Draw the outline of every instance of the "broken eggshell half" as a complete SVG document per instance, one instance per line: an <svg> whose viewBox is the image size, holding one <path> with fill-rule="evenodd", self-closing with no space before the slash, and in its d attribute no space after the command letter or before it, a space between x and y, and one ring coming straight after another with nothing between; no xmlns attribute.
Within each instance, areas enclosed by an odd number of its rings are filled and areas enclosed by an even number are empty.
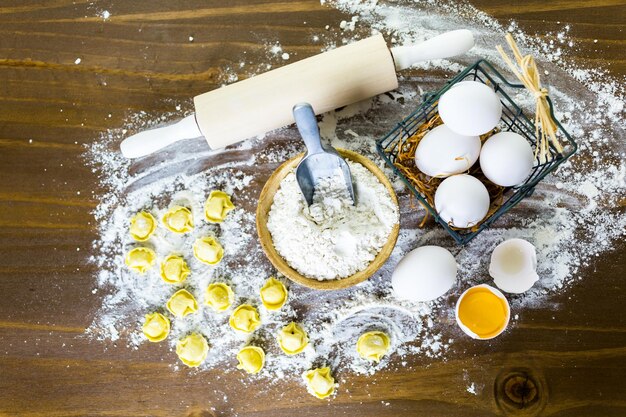
<svg viewBox="0 0 626 417"><path fill-rule="evenodd" d="M515 238L504 241L497 246L492 253L489 269L489 274L493 279L498 288L508 293L522 293L530 289L539 278L536 271L537 263L537 259L535 247L527 241L522 239Z"/></svg>

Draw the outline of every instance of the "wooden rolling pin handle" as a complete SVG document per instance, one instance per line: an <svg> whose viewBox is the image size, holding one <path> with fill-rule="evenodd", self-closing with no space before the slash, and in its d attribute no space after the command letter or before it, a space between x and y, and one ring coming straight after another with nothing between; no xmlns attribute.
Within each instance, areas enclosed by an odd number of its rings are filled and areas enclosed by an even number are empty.
<svg viewBox="0 0 626 417"><path fill-rule="evenodd" d="M469 50L474 46L474 38L471 31L465 29L461 29L444 33L435 37L415 45L394 47L390 49L394 59L396 71L400 71L410 67L416 63L430 60L447 58L463 54Z"/></svg>
<svg viewBox="0 0 626 417"><path fill-rule="evenodd" d="M467 52L474 44L472 33L467 30L456 30L438 36L416 45L396 47L390 51L380 34L288 65L200 95L194 98L196 112L195 119L190 116L173 125L143 132L125 139L121 146L122 153L129 158L144 156L180 140L204 136L211 149L217 149L294 123L292 108L295 103L307 102L311 104L317 114L322 113L378 95L398 87L396 72L423 60L447 58Z"/></svg>
<svg viewBox="0 0 626 417"><path fill-rule="evenodd" d="M155 129L145 130L127 138L123 141L120 146L122 154L127 158L136 158L149 155L163 148L181 140L197 138L202 136L197 124L194 113L173 124Z"/></svg>

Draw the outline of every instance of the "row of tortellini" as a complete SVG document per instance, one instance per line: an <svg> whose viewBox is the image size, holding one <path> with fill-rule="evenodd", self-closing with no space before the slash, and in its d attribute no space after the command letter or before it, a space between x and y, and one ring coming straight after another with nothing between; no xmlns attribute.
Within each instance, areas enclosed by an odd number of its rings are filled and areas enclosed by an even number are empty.
<svg viewBox="0 0 626 417"><path fill-rule="evenodd" d="M206 221L213 223L223 222L229 212L235 208L229 195L221 191L213 190L205 203L204 210ZM162 222L165 228L174 233L187 233L194 229L194 221L192 211L186 207L174 205L162 216ZM205 236L196 239L193 245L193 251L194 257L204 264L215 265L221 261L224 251L219 241L213 236ZM133 239L140 242L147 241L156 229L157 223L153 215L145 211L141 211L133 216L130 220L129 232ZM142 274L152 268L157 258L156 253L149 247L135 247L126 254L125 262L128 267L134 271ZM182 257L172 254L161 263L161 275L166 282L176 284L183 282L189 274L189 268Z"/></svg>
<svg viewBox="0 0 626 417"><path fill-rule="evenodd" d="M379 331L371 331L362 334L357 341L356 350L362 358L378 363L388 351L390 346L390 338L386 333ZM321 399L325 399L334 393L336 384L329 367L322 367L306 371L302 376L309 393ZM280 348L286 355L295 355L303 351L308 346L309 340L306 332L298 323L292 322L280 329L277 335L277 340ZM242 369L251 374L257 373L264 367L265 353L262 348L255 346L246 346L240 350L237 356L239 362L238 369Z"/></svg>
<svg viewBox="0 0 626 417"><path fill-rule="evenodd" d="M177 343L177 352L181 360L189 366L197 366L205 360L209 344L201 341L202 336L198 334L191 334ZM261 323L257 309L253 306L248 304L242 304L231 313L229 324L234 330L244 333L250 333L257 329ZM234 293L228 284L217 282L209 285L206 290L204 303L217 312L223 312L231 306L234 300ZM288 295L287 290L283 283L274 278L270 277L260 290L260 297L264 306L269 310L279 310L285 303ZM173 316L181 318L194 313L198 310L198 304L194 296L185 289L180 289L172 295L166 304L166 308ZM155 312L146 315L143 330L144 334L148 340L155 342L163 341L170 333L170 320L161 313ZM246 346L237 357L240 363L239 367L251 373L256 373L262 369L265 355L261 348ZM289 354L294 354L303 350L308 340L303 330L298 325L298 329L305 335L300 337L305 344L301 347L289 339L292 332L285 336L279 336L279 340L287 340L284 350ZM192 353L195 360L190 360Z"/></svg>
<svg viewBox="0 0 626 417"><path fill-rule="evenodd" d="M207 340L204 336L198 333L192 333L177 341L176 346L176 352L180 360L186 365L190 367L197 367L205 360L209 349ZM170 320L164 315L157 312L146 314L143 328L143 332L147 339L152 342L159 342L165 339L169 335L170 329Z"/></svg>
<svg viewBox="0 0 626 417"><path fill-rule="evenodd" d="M208 350L208 345L205 338L198 334L194 333L179 341L176 347L176 351L182 362L189 366L198 366L205 360ZM307 387L307 391L318 398L325 399L334 393L336 385L329 366L307 370L303 375L303 379ZM389 338L385 333L376 331L362 334L357 343L357 349L362 356L368 359L378 361L386 352L389 346ZM280 331L278 337L281 348L286 354L295 354L302 351L308 343L308 338L300 326L292 322ZM237 368L252 374L257 373L263 368L265 360L265 353L262 348L255 346L244 346L237 355L238 364ZM144 332L148 331L144 325ZM152 316L159 313L155 313L146 317ZM147 320L146 325L150 326Z"/></svg>
<svg viewBox="0 0 626 417"><path fill-rule="evenodd" d="M193 245L193 253L195 258L201 262L210 265L216 265L222 260L224 252L223 248L218 240L213 236L207 236L196 239ZM175 254L171 254L165 258L161 264L161 276L166 283L175 284L181 283L186 279L190 272L189 268L186 262L180 255ZM145 247L135 247L128 252L125 258L126 265L132 270L138 273L143 274L152 268L157 258L157 254L151 248Z"/></svg>
<svg viewBox="0 0 626 417"><path fill-rule="evenodd" d="M360 335L356 345L356 350L362 358L377 362L386 354L390 346L389 335L380 331L371 331ZM177 342L176 351L181 361L191 367L199 366L206 358L208 350L208 343L202 335L194 333ZM280 329L276 337L280 348L286 355L296 355L304 350L309 342L307 333L299 324L292 322ZM336 386L329 367L323 367L306 371L303 376L308 392L320 399L327 398L333 394ZM239 306L231 315L229 323L235 330L246 333L252 332L261 324L257 310L251 305L245 304ZM244 346L237 355L238 368L252 374L258 373L264 367L265 353L262 348L255 346ZM232 303L233 293L228 285L221 283L213 283L207 290L206 303L217 311L225 311ZM170 323L166 317L158 313L153 313L146 316L143 332L150 341L161 341L168 335ZM185 294L180 300L173 296L168 303L168 310L176 315L175 312L186 315L198 309L194 297L183 289L175 294ZM278 282L284 288L281 282L271 277L261 289L261 295L264 289L271 288Z"/></svg>
<svg viewBox="0 0 626 417"><path fill-rule="evenodd" d="M279 346L284 353L288 355L295 355L301 352L305 349L309 342L307 334L301 326L295 322L291 322L280 330L277 335L277 339ZM238 363L237 368L252 374L258 373L263 368L265 359L265 353L262 348L255 346L244 346L237 355Z"/></svg>
<svg viewBox="0 0 626 417"><path fill-rule="evenodd" d="M375 362L379 362L389 349L390 345L390 338L386 333L379 331L371 331L362 334L358 339L356 346L357 351L361 357L367 360ZM302 376L307 387L308 392L318 398L323 399L332 395L335 390L336 384L329 367L322 367L306 371Z"/></svg>
<svg viewBox="0 0 626 417"><path fill-rule="evenodd" d="M162 216L162 222L165 228L171 232L180 234L187 233L193 230L194 226L193 214L189 208L177 205L174 205L168 209L166 213ZM210 194L204 205L204 212L206 220L211 223L220 223L226 218L227 214L235 208L229 195L221 191L213 190ZM140 242L147 241L156 229L157 223L153 215L145 211L141 211L131 218L129 231L132 238Z"/></svg>
<svg viewBox="0 0 626 417"><path fill-rule="evenodd" d="M161 262L160 271L161 278L168 284L181 284L186 280L190 273L190 269L186 261L182 256L175 254L170 254ZM156 255L153 250L143 247L139 247L131 250L127 255L125 260L128 267L137 272L142 274L151 269L156 260Z"/></svg>

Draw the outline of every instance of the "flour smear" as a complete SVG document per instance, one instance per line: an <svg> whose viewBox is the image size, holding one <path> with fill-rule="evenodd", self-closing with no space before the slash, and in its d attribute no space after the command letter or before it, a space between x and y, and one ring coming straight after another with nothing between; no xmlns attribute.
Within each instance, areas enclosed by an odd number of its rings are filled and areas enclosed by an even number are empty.
<svg viewBox="0 0 626 417"><path fill-rule="evenodd" d="M85 159L99 176L103 191L95 213L100 235L94 246L93 262L98 266L94 292L105 294L88 336L109 341L118 339L134 349L142 349L141 324L145 313L161 308L174 289L161 281L155 269L144 276L134 275L123 266L123 256L133 243L128 235L127 220L140 209L161 210L181 198L192 204L198 227L186 238L162 245L161 257L171 248L183 251L188 260L193 239L208 232L214 232L225 248L224 262L213 268L192 261L188 288L202 301L202 291L212 280L223 279L235 288L235 306L247 301L259 307L263 326L249 338L238 336L227 327L228 314L218 315L206 309L182 320L173 320L172 334L162 345L172 347L177 339L192 330L205 334L212 348L200 371L218 366L229 372L240 372L231 365L238 349L248 342L262 346L267 352L266 368L253 380L296 379L310 366L326 364L347 379L351 372L371 374L383 368L391 369L444 359L454 351L456 339L466 337L454 326L451 306L462 291L474 284L492 282L488 275L488 255L504 238L523 238L537 246L539 282L526 294L509 296L514 318L525 309L547 305L553 295L566 291L579 278L578 271L595 257L613 248L626 229L626 217L618 204L624 194L626 171L623 138L624 100L623 81L610 78L604 70L578 68L568 63L567 51L575 47L568 38L568 27L562 23L546 29L551 32L534 35L523 33L513 21L502 27L496 20L464 3L429 1L397 2L341 0L324 3L353 16L348 22L329 22L328 29L312 35L321 52L381 31L390 43L400 45L421 41L451 29L468 28L476 35L477 46L465 57L421 63L401 76L399 90L324 115L320 125L323 137L334 146L356 150L384 166L375 152L375 141L418 106L422 92L435 90L467 65L484 57L510 76L495 51L495 44L504 44L504 33L511 30L525 53L535 54L562 123L579 143L579 153L536 187L536 192L465 247L458 247L442 228L430 223L423 229L416 228L424 212L411 208L407 192L387 168L400 196L401 228L397 246L387 264L369 280L353 288L335 292L313 291L288 282L279 276L289 287L289 302L279 313L269 312L259 305L258 290L269 276L277 274L263 255L256 238L254 212L260 187L279 164L304 149L293 127L282 129L224 150L209 151L203 141L190 141L140 161L125 161L119 152L119 143L127 135L181 117L180 104L174 102L171 114L149 115L142 113L130 116L126 128L110 130L86 150ZM440 245L452 251L460 265L459 280L451 292L434 303L410 303L395 299L390 290L390 274L402 255L415 247L429 244ZM392 336L391 354L373 366L358 357L354 347L359 334L371 330L383 330ZM302 354L289 358L280 352L273 337L278 329L294 319L308 331L312 345ZM201 206L212 189L221 189L232 195L236 207L223 224L215 226L201 221ZM233 68L225 67L221 78L226 82L261 72L277 63L278 47L256 69L240 66L251 73L233 74ZM522 91L514 98L531 113L532 97ZM505 334L516 331L516 319Z"/></svg>

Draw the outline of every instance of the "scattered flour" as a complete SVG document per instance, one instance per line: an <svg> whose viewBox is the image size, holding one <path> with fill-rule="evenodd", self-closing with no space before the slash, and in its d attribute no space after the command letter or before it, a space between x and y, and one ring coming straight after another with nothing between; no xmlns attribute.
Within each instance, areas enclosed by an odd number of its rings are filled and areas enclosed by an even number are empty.
<svg viewBox="0 0 626 417"><path fill-rule="evenodd" d="M271 53L273 55L278 55L282 53L283 52L282 47L279 43L276 43L269 47L269 53Z"/></svg>
<svg viewBox="0 0 626 417"><path fill-rule="evenodd" d="M327 0L326 5L358 17L358 28L334 32L328 24L319 38L320 51L379 32L401 44L415 43L459 26L473 31L478 45L464 57L420 63L401 75L399 90L325 115L321 124L323 137L334 146L359 151L384 166L376 155L375 139L382 136L418 106L420 94L440 88L453 74L479 58L486 58L508 75L493 46L504 43L503 32L512 31L524 51L535 54L556 107L558 117L579 144L579 153L542 182L531 196L464 247L458 247L442 229L431 223L418 230L423 211L412 208L402 184L387 170L399 195L402 221L398 243L387 264L366 282L346 290L322 293L291 284L288 304L278 314L260 310L263 327L251 337L268 352L265 370L249 380L270 383L275 378L300 380L300 373L312 365L327 364L337 371L371 374L381 369L409 368L464 353L456 350L455 339L465 337L453 324L450 306L462 291L473 284L488 283L488 253L505 238L520 237L537 246L539 282L527 293L510 297L512 314L551 303L551 296L566 290L583 277L577 273L624 238L626 226L623 204L626 171L624 143L624 87L603 69L584 69L568 62L568 25L557 25L554 31L530 36L512 22L505 26L465 2ZM255 193L277 165L303 150L295 128L284 129L224 150L208 151L204 141L189 141L145 161L127 161L119 154L119 141L130 134L181 117L181 113L150 115L141 112L130 117L126 128L110 130L88 148L85 158L100 178L99 204L94 213L99 232L92 261L99 267L93 290L105 297L88 334L102 340L122 340L134 349L142 348L141 321L144 314L163 305L172 288L161 285L155 271L139 279L123 266L123 256L129 245L126 220L140 208L163 209L183 193L193 196L194 204L200 205L211 189L222 189L232 195L237 208L219 228L202 224L194 234L213 229L227 251L222 264L214 268L193 264L189 285L199 296L203 287L218 276L225 276L235 289L238 303L249 302L258 305L258 290L266 278L274 273L256 241L254 225ZM389 283L391 271L405 252L430 243L450 248L460 266L459 281L448 295L432 303L409 303L393 298ZM199 331L208 338L212 350L200 370L221 365L227 372L237 371L230 365L240 346L250 341L227 330L226 317L203 311L174 324L168 342L171 350L177 337L189 331ZM303 356L288 357L280 353L272 338L276 330L290 320L298 320L308 332L312 344ZM361 333L375 328L391 334L392 352L376 365L363 361L352 347ZM531 112L533 98L522 91L514 99ZM277 44L268 53L268 61L283 52ZM253 69L259 72L272 68L269 62ZM521 319L511 323L508 332L514 332Z"/></svg>
<svg viewBox="0 0 626 417"><path fill-rule="evenodd" d="M475 383L472 382L471 384L467 386L466 391L471 394L473 395L477 395L476 391L476 387Z"/></svg>
<svg viewBox="0 0 626 417"><path fill-rule="evenodd" d="M289 173L283 180L276 194L268 216L268 228L271 234L275 248L290 265L303 275L320 280L326 280L347 277L366 268L376 256L387 241L393 227L398 221L397 209L384 185L366 168L360 164L348 161L352 175L357 202L354 206L341 172L332 177L322 178L316 188L311 206L307 206L298 185L294 172Z"/></svg>

